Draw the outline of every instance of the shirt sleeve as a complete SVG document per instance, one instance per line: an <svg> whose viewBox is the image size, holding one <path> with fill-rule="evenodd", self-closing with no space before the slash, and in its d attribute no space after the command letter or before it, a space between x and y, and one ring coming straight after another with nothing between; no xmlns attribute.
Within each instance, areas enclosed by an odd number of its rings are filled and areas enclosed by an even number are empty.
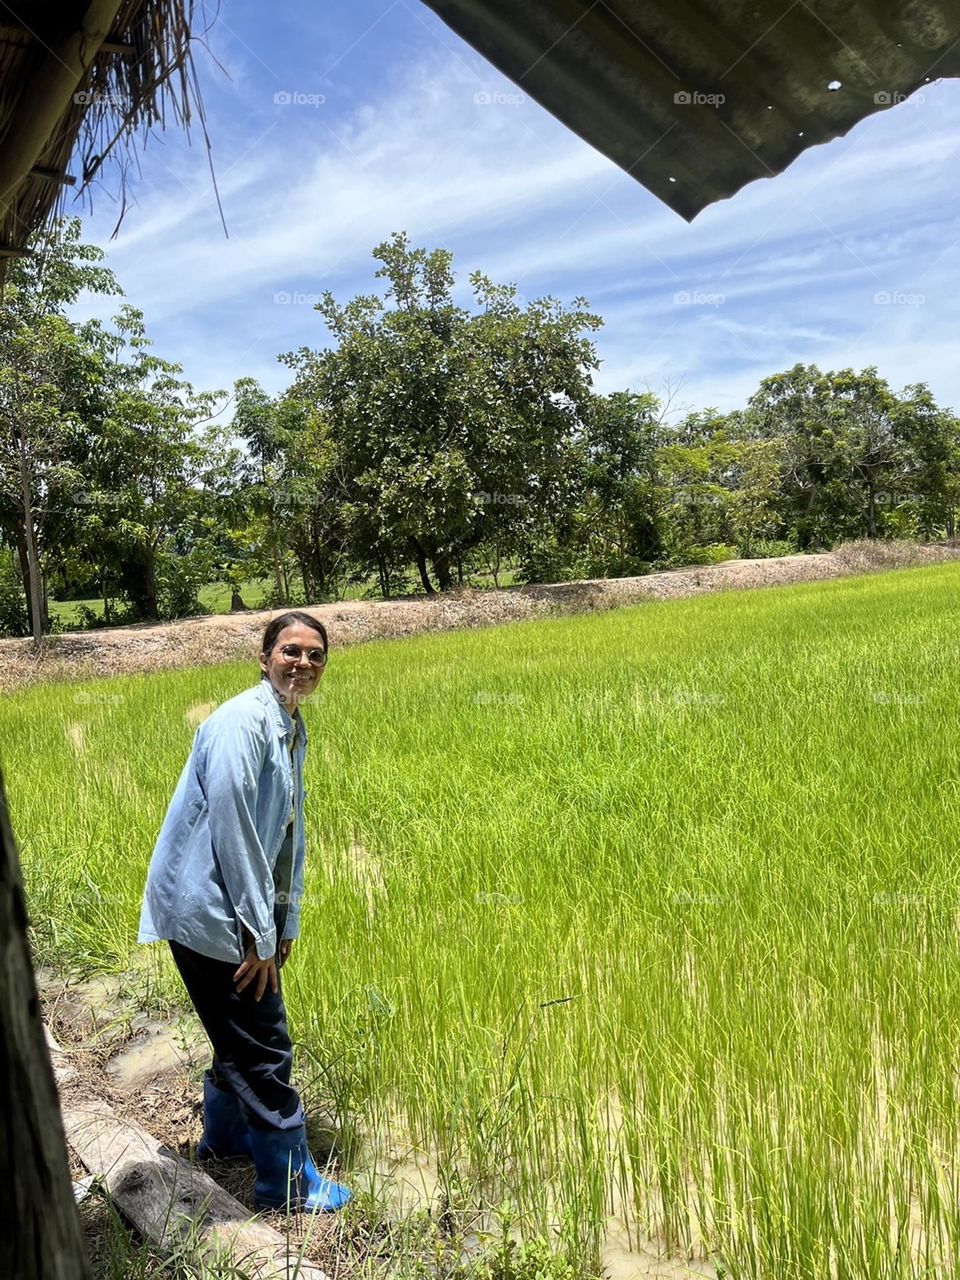
<svg viewBox="0 0 960 1280"><path fill-rule="evenodd" d="M213 849L227 893L239 920L248 929L254 940L258 959L272 958L276 950L272 872L258 834L255 819L257 787L266 751L266 741L262 726L251 718L243 718L208 738L205 755L205 789Z"/></svg>

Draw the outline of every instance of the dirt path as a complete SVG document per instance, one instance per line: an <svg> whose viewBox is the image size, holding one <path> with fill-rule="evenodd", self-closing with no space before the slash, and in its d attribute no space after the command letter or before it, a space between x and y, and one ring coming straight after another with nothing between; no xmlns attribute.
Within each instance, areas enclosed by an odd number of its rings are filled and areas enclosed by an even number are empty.
<svg viewBox="0 0 960 1280"><path fill-rule="evenodd" d="M439 596L370 602L354 601L309 606L308 611L325 623L333 647L417 634L486 626L561 613L575 613L649 601L684 598L706 593L764 587L837 578L853 574L960 559L960 544L920 544L893 542L851 542L829 553L758 559L740 559L709 566L692 566L638 577L530 585L496 590L462 589ZM281 609L196 617L163 624L142 624L47 637L40 655L34 653L31 639L0 639L0 692L10 692L38 683L209 665L231 658L250 659L257 653L266 623Z"/></svg>

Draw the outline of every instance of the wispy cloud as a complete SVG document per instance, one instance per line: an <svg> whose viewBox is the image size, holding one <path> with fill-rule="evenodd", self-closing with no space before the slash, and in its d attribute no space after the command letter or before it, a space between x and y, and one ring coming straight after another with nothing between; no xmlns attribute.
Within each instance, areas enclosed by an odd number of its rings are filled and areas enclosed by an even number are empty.
<svg viewBox="0 0 960 1280"><path fill-rule="evenodd" d="M374 288L371 248L395 230L407 229L418 243L452 248L462 281L477 266L496 279L514 281L522 295L586 296L607 322L598 337L601 388L684 380L686 398L697 405L742 403L761 377L801 360L829 367L875 363L894 384L927 379L943 402L960 405L960 375L949 338L956 318L960 220L950 186L960 144L960 88L951 82L928 86L923 99L873 116L830 145L813 148L780 177L754 183L687 224L532 102L418 7L399 2L371 11L375 35L344 34L338 62L325 30L304 30L318 47L299 51L298 64L256 44L259 10L241 11L224 37L232 80L210 78L209 123L229 237L225 240L202 149L173 137L144 151L138 200L107 252L130 300L143 309L160 354L180 361L197 385L225 386L250 373L277 390L287 380L275 354L327 337L311 302L326 287L343 297ZM113 211L99 208L88 224L88 237L106 242ZM375 54L383 73L372 81L366 74ZM110 304L92 299L84 310L103 314Z"/></svg>

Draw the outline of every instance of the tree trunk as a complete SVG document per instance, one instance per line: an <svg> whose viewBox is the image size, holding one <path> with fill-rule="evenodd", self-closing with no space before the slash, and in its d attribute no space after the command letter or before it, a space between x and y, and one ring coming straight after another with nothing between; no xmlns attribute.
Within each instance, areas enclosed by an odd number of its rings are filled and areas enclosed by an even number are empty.
<svg viewBox="0 0 960 1280"><path fill-rule="evenodd" d="M488 557L488 561L494 581L495 588L499 589L499 574L501 559L499 542L495 540L493 551L493 557Z"/></svg>
<svg viewBox="0 0 960 1280"><path fill-rule="evenodd" d="M286 601L281 573L280 560L276 544L271 537L276 592L278 601L282 600Z"/></svg>
<svg viewBox="0 0 960 1280"><path fill-rule="evenodd" d="M433 564L434 572L438 580L438 585L441 592L445 592L450 590L453 584L449 557L445 555L434 557Z"/></svg>
<svg viewBox="0 0 960 1280"><path fill-rule="evenodd" d="M145 573L144 592L146 616L150 619L157 619L159 615L157 595L156 570L156 557L155 548L149 544L146 548L144 569Z"/></svg>
<svg viewBox="0 0 960 1280"><path fill-rule="evenodd" d="M8 1207L7 1227L0 1235L0 1275L25 1280L90 1280L91 1275L71 1184L59 1102L42 1023L26 929L28 921L18 854L9 821L3 779L0 773L0 946L2 950L4 980L0 985L0 1087L7 1124L0 1150L0 1169Z"/></svg>
<svg viewBox="0 0 960 1280"><path fill-rule="evenodd" d="M29 562L26 545L26 540L22 522L18 517L16 531L16 547L19 560L21 579L26 598L27 620L28 628L32 633L34 630L34 618L29 588Z"/></svg>
<svg viewBox="0 0 960 1280"><path fill-rule="evenodd" d="M304 595L305 604L310 604L314 599L311 571L307 555L298 555L298 565L300 572Z"/></svg>
<svg viewBox="0 0 960 1280"><path fill-rule="evenodd" d="M430 580L426 563L426 557L418 541L413 540L413 544L415 549L415 560L423 587L427 595L437 594Z"/></svg>
<svg viewBox="0 0 960 1280"><path fill-rule="evenodd" d="M32 633L35 645L39 647L42 642L44 611L41 602L40 569L37 552L28 464L24 440L21 435L18 442L20 470L22 513L27 567L27 578L25 584L29 607Z"/></svg>
<svg viewBox="0 0 960 1280"><path fill-rule="evenodd" d="M49 613L49 593L47 575L41 565L40 572L40 597L41 619L41 629L44 634L50 632Z"/></svg>
<svg viewBox="0 0 960 1280"><path fill-rule="evenodd" d="M389 598L389 576L384 556L377 556L378 576L382 595L385 600Z"/></svg>

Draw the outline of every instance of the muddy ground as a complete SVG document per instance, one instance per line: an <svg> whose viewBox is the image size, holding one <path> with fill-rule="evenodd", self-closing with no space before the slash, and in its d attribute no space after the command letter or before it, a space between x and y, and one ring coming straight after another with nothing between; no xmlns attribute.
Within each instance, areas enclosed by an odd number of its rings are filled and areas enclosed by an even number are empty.
<svg viewBox="0 0 960 1280"><path fill-rule="evenodd" d="M652 601L685 598L707 593L832 579L860 573L960 559L960 543L863 542L845 543L834 552L763 559L740 559L709 566L691 566L638 577L527 585L496 590L466 588L435 596L370 602L352 601L309 606L308 611L325 623L332 648L381 639L491 625L559 614L585 612ZM38 683L210 665L232 658L252 660L257 653L266 623L281 609L199 617L161 624L144 624L49 636L37 654L30 639L0 639L0 692L12 692Z"/></svg>

